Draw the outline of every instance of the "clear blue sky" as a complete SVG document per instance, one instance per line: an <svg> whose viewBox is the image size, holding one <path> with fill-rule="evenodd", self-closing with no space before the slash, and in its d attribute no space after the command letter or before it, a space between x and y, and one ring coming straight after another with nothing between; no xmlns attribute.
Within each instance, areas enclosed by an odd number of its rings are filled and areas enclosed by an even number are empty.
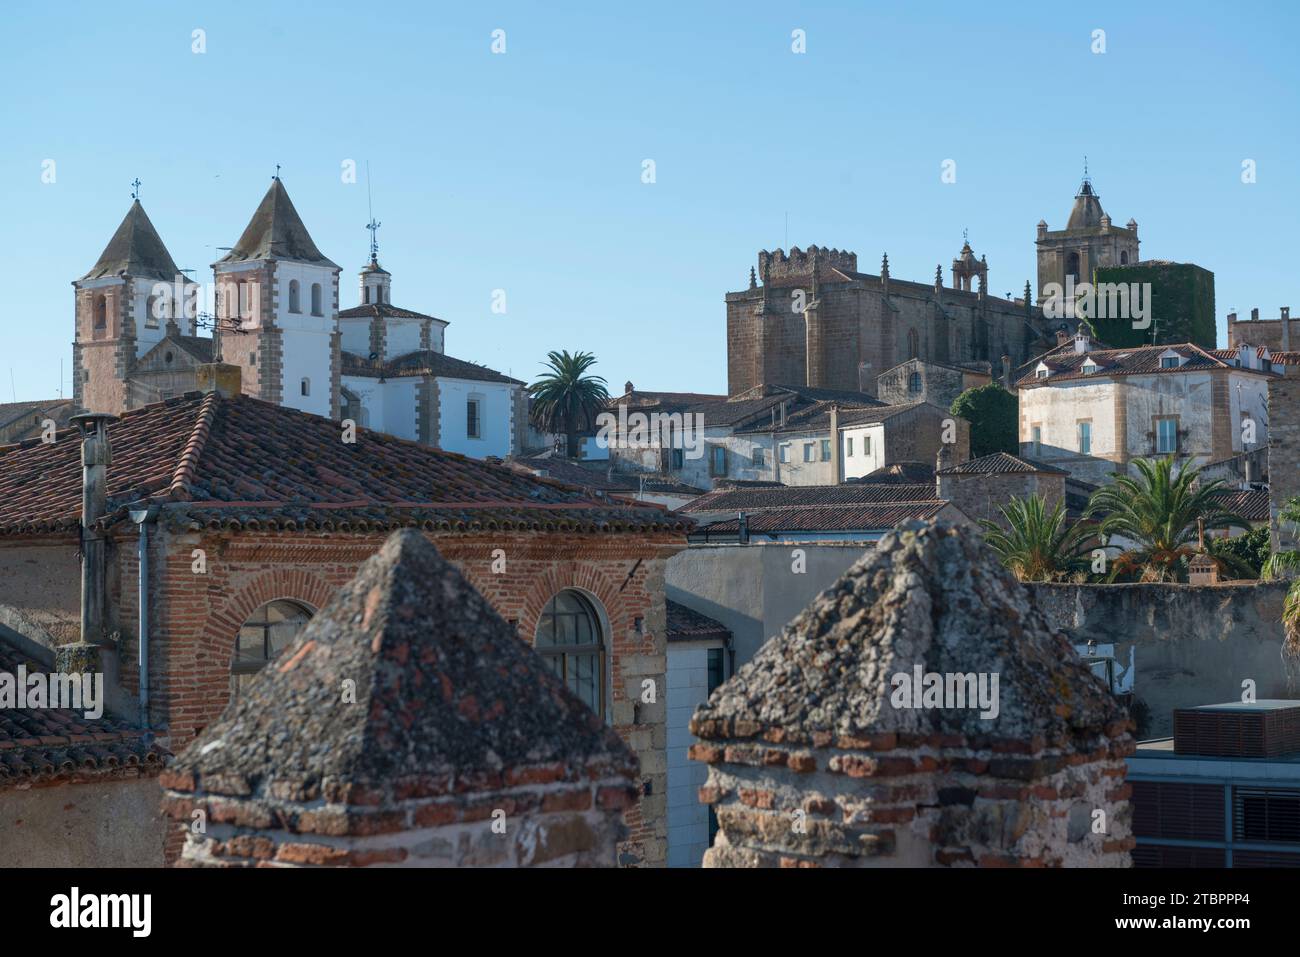
<svg viewBox="0 0 1300 957"><path fill-rule="evenodd" d="M343 267L342 305L356 304L356 274L367 256L365 162L370 163L383 264L393 273L395 302L450 320L448 352L530 379L549 348L591 349L612 388L726 391L724 292L744 287L758 249L778 247L788 243L850 247L872 273L887 249L894 277L927 281L959 251L963 227L989 263L991 292L1019 292L1033 273L1035 224L1064 225L1087 153L1094 184L1115 222L1139 221L1143 256L1197 263L1215 271L1221 342L1226 311L1300 304L1294 241L1300 198L1298 7L1294 2L1233 5L1198 3L666 3L29 3L7 7L0 33L0 289L0 400L45 398L70 385L73 281L92 265L129 206L131 179L143 180L142 201L177 262L207 281L216 248L236 240L280 163L285 184L320 248ZM352 158L362 171L357 185L341 183L341 163ZM940 163L957 160L957 184L940 183ZM491 292L506 289L508 314L491 313ZM491 54L491 31L506 30L507 54ZM807 54L790 52L793 29L806 30ZM1256 160L1258 182L1241 183L1241 162ZM207 53L191 53L193 29L206 30ZM1092 30L1106 30L1106 54L1091 53ZM657 183L640 182L645 158L656 161ZM56 183L41 183L43 160L56 160Z"/></svg>

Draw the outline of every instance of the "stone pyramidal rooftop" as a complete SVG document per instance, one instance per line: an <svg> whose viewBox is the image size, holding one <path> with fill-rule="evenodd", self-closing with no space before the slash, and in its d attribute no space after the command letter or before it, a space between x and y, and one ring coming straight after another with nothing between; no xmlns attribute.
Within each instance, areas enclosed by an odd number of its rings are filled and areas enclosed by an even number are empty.
<svg viewBox="0 0 1300 957"><path fill-rule="evenodd" d="M514 862L508 842L489 830L491 809L504 809L513 820L508 835L529 830L520 821L543 811L570 811L558 844L534 821L532 844L517 849L521 865L526 854L593 853L607 846L610 866L621 827L619 812L633 802L637 760L618 735L573 694L457 570L418 531L395 532L337 595L164 773L165 807L177 820L188 821L194 807L206 807L210 820L225 823L184 850L189 863L212 863L213 857L273 857L278 863L402 863L410 853L430 864L462 864L477 840L488 864L496 850ZM390 838L400 832L424 833L425 839L406 847ZM381 848L366 848L369 835L390 835ZM435 842L430 832L462 829ZM311 835L328 835L328 846L319 846Z"/></svg>
<svg viewBox="0 0 1300 957"><path fill-rule="evenodd" d="M95 264L79 281L84 281L125 275L135 278L151 278L173 282L180 274L171 256L137 198Z"/></svg>
<svg viewBox="0 0 1300 957"><path fill-rule="evenodd" d="M226 263L265 260L293 261L339 268L322 254L316 246L278 176L273 181L236 244L218 263Z"/></svg>
<svg viewBox="0 0 1300 957"><path fill-rule="evenodd" d="M1124 758L1133 748L1127 712L1078 658L1065 636L1052 630L1022 585L1000 566L977 532L949 525L911 522L885 537L697 709L690 730L701 740L691 755L712 765L700 799L715 805L724 839L707 853L706 866L791 866L850 865L875 856L911 866L1057 864L1126 866L1130 845ZM916 694L929 674L972 677L967 701ZM1087 830L1093 809L1106 809L1109 822L1105 835ZM994 708L982 707L975 689L992 689L997 678ZM789 816L797 811L808 816L805 833L791 827Z"/></svg>

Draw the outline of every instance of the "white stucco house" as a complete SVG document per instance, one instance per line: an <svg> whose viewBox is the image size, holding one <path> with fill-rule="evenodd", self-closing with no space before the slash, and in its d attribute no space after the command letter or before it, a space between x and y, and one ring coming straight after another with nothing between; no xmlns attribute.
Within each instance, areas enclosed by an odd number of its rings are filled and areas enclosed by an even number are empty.
<svg viewBox="0 0 1300 957"><path fill-rule="evenodd" d="M1205 466L1268 446L1268 383L1277 376L1267 349L1243 345L1233 349L1207 350L1190 343L1117 349L1098 348L1082 328L1072 339L1022 368L1018 383L1020 452L1035 460L1067 470L1075 478L1095 484L1109 482L1111 473L1128 470L1135 459L1172 455L1181 463Z"/></svg>

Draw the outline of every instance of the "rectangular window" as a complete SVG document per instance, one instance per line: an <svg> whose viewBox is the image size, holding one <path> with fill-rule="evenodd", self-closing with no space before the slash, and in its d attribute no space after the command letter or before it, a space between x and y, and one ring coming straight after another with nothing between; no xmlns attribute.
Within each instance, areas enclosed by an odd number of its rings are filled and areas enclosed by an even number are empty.
<svg viewBox="0 0 1300 957"><path fill-rule="evenodd" d="M716 445L711 448L711 474L715 476L725 476L727 472L726 455L726 451L725 447Z"/></svg>
<svg viewBox="0 0 1300 957"><path fill-rule="evenodd" d="M813 443L805 443L803 450L803 461L806 463L810 463L814 461L814 447Z"/></svg>
<svg viewBox="0 0 1300 957"><path fill-rule="evenodd" d="M714 690L722 684L725 678L724 671L724 648L710 648L707 654L707 694L711 695Z"/></svg>
<svg viewBox="0 0 1300 957"><path fill-rule="evenodd" d="M1042 438L1040 425L1034 425L1031 430L1033 454L1036 456L1040 454L1041 450L1041 444Z"/></svg>
<svg viewBox="0 0 1300 957"><path fill-rule="evenodd" d="M869 457L872 453L872 441L870 436L865 436L863 439L863 454Z"/></svg>
<svg viewBox="0 0 1300 957"><path fill-rule="evenodd" d="M765 464L765 459L764 448L755 446L752 451L752 466L756 468L762 468Z"/></svg>
<svg viewBox="0 0 1300 957"><path fill-rule="evenodd" d="M475 398L471 398L467 400L467 438L478 439L482 437L481 430L481 419L480 400Z"/></svg>
<svg viewBox="0 0 1300 957"><path fill-rule="evenodd" d="M846 438L846 457L852 457L854 454L854 440L851 436Z"/></svg>
<svg viewBox="0 0 1300 957"><path fill-rule="evenodd" d="M829 461L831 458L831 441L828 439L824 439L820 441L821 449L821 461Z"/></svg>
<svg viewBox="0 0 1300 957"><path fill-rule="evenodd" d="M1172 368L1178 368L1180 364L1178 357L1163 357L1161 360L1161 368L1165 369Z"/></svg>
<svg viewBox="0 0 1300 957"><path fill-rule="evenodd" d="M779 446L779 462L784 464L789 462L789 444L783 444Z"/></svg>
<svg viewBox="0 0 1300 957"><path fill-rule="evenodd" d="M675 470L680 470L684 468L684 450L680 448L673 448L671 457L672 467Z"/></svg>
<svg viewBox="0 0 1300 957"><path fill-rule="evenodd" d="M1078 449L1081 454L1091 454L1091 421L1080 421L1078 424Z"/></svg>
<svg viewBox="0 0 1300 957"><path fill-rule="evenodd" d="M1174 418L1164 418L1156 420L1156 454L1175 454L1178 449L1178 420Z"/></svg>

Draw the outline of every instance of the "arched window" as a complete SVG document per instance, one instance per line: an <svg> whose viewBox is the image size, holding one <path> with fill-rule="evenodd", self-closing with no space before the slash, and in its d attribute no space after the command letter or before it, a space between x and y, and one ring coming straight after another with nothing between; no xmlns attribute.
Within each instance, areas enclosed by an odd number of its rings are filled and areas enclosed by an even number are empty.
<svg viewBox="0 0 1300 957"><path fill-rule="evenodd" d="M1128 254L1126 250L1120 252L1120 264L1125 266L1128 262Z"/></svg>
<svg viewBox="0 0 1300 957"><path fill-rule="evenodd" d="M1066 258L1066 267L1065 271L1068 276L1073 276L1076 283L1078 282L1080 267L1080 258L1078 252L1070 252Z"/></svg>
<svg viewBox="0 0 1300 957"><path fill-rule="evenodd" d="M314 316L323 316L322 305L322 288L320 283L313 283L311 289L311 314Z"/></svg>
<svg viewBox="0 0 1300 957"><path fill-rule="evenodd" d="M907 358L914 359L919 357L919 336L917 330L911 328L908 333L908 353Z"/></svg>
<svg viewBox="0 0 1300 957"><path fill-rule="evenodd" d="M162 315L162 300L156 295L150 295L147 300L146 305L145 327L155 329L159 327L159 320Z"/></svg>
<svg viewBox="0 0 1300 957"><path fill-rule="evenodd" d="M367 286L363 289L364 301L365 304L370 304L371 300L371 287Z"/></svg>
<svg viewBox="0 0 1300 957"><path fill-rule="evenodd" d="M918 394L922 391L922 377L920 372L914 370L909 377L909 393Z"/></svg>
<svg viewBox="0 0 1300 957"><path fill-rule="evenodd" d="M313 613L306 607L296 602L287 600L274 600L257 609L240 628L232 666L232 695L238 694L248 681L292 641L298 632L311 618Z"/></svg>
<svg viewBox="0 0 1300 957"><path fill-rule="evenodd" d="M310 379L306 377L301 379L300 388L301 395L305 397L310 395Z"/></svg>
<svg viewBox="0 0 1300 957"><path fill-rule="evenodd" d="M573 692L599 715L604 717L604 647L599 616L589 599L577 591L567 590L559 593L548 602L539 620L533 645L545 661Z"/></svg>
<svg viewBox="0 0 1300 957"><path fill-rule="evenodd" d="M288 310L292 313L301 313L300 296L300 286L298 280L291 280L289 284L289 299Z"/></svg>
<svg viewBox="0 0 1300 957"><path fill-rule="evenodd" d="M96 298L94 306L94 317L93 321L95 329L102 330L107 328L107 301L105 296L101 295Z"/></svg>

